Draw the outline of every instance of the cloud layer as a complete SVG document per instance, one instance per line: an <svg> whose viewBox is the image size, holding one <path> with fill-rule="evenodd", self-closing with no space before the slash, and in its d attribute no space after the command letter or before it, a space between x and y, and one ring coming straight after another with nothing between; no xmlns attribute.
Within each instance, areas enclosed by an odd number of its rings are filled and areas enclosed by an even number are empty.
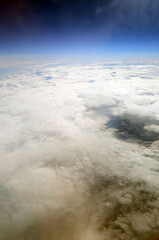
<svg viewBox="0 0 159 240"><path fill-rule="evenodd" d="M0 169L0 240L7 240L13 239L21 240L62 240L67 239L72 240L125 239L138 240L159 239L159 223L158 219L159 211L159 143L158 139L159 127L159 116L158 101L159 97L158 82L158 60L114 60L108 59L102 62L79 64L67 64L52 62L27 63L22 66L3 66L3 73L0 80L1 97L0 106L0 125L1 139L0 150L1 154Z"/></svg>

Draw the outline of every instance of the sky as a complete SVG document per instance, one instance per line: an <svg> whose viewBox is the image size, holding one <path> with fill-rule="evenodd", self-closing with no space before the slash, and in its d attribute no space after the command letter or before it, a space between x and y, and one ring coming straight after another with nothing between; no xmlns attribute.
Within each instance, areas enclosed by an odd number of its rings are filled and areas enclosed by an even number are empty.
<svg viewBox="0 0 159 240"><path fill-rule="evenodd" d="M68 54L110 54L144 53L149 54L154 53L158 53L159 49L158 45L159 37L159 0L153 0L80 0L0 0L0 54L18 54L35 53Z"/></svg>
<svg viewBox="0 0 159 240"><path fill-rule="evenodd" d="M0 0L0 141L0 240L109 240L159 240L159 106L159 49L158 45L159 35L159 0Z"/></svg>

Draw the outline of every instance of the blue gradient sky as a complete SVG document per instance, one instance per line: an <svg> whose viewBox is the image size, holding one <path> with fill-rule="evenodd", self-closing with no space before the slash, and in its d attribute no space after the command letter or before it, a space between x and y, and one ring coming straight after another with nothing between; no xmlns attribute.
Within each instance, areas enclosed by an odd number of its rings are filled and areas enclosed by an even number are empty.
<svg viewBox="0 0 159 240"><path fill-rule="evenodd" d="M0 54L33 54L37 53L66 54L97 54L101 55L114 54L159 54L159 0L86 0L88 1L80 0L0 0Z"/></svg>

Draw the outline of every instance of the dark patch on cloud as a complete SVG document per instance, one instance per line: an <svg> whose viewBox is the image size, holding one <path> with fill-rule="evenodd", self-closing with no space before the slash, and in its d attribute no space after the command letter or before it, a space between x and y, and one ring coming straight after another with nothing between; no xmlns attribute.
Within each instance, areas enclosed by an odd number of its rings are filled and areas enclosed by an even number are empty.
<svg viewBox="0 0 159 240"><path fill-rule="evenodd" d="M95 112L96 115L103 116L107 116L111 118L112 116L112 109L118 106L119 102L120 101L114 100L114 105L113 103L109 105L103 104L99 106L89 107L87 105L87 111L91 111Z"/></svg>
<svg viewBox="0 0 159 240"><path fill-rule="evenodd" d="M42 76L42 72L38 71L35 73L37 76Z"/></svg>
<svg viewBox="0 0 159 240"><path fill-rule="evenodd" d="M26 85L26 82L22 82L24 81L20 82L21 85Z"/></svg>
<svg viewBox="0 0 159 240"><path fill-rule="evenodd" d="M127 235L129 230L133 235L136 235L136 239L141 239L146 233L147 237L143 239L153 239L153 233L147 229L142 232L142 229L139 233L136 226L136 230L133 225L133 215L135 212L136 216L134 217L142 217L143 221L142 224L145 225L144 221L144 217L149 213L153 213L158 196L152 193L146 189L146 184L143 182L136 182L132 183L131 181L121 178L115 177L111 179L107 179L103 177L99 179L98 185L100 190L103 194L103 199L105 196L105 202L110 203L108 202L114 203L109 206L105 205L105 209L103 209L106 214L103 223L102 229L109 229L111 235L110 239L113 239L118 236L118 239L127 239L126 235ZM159 235L157 228L155 234ZM119 220L123 220L124 224ZM112 191L113 188L113 193Z"/></svg>
<svg viewBox="0 0 159 240"><path fill-rule="evenodd" d="M152 77L144 76L141 77L140 75L140 78L145 79L152 79Z"/></svg>
<svg viewBox="0 0 159 240"><path fill-rule="evenodd" d="M10 87L14 88L18 88L18 86L16 84L8 83L7 86Z"/></svg>
<svg viewBox="0 0 159 240"><path fill-rule="evenodd" d="M145 95L150 96L154 96L154 93L150 92L144 92L137 95Z"/></svg>
<svg viewBox="0 0 159 240"><path fill-rule="evenodd" d="M154 168L150 169L155 172L159 173L159 169L152 169Z"/></svg>
<svg viewBox="0 0 159 240"><path fill-rule="evenodd" d="M154 235L159 236L159 229L152 224L157 221L158 213L158 209L156 206L158 199L158 195L149 191L145 183L137 181L133 183L129 180L116 177L109 178L95 175L92 183L87 179L86 183L87 187L86 190L81 188L80 195L74 184L73 193L66 201L63 201L63 207L56 210L56 217L54 216L53 211L48 212L48 216L33 222L30 226L19 234L16 239L18 240L25 239L33 240L52 239L64 239L64 236L71 240L82 239L78 238L79 230L82 231L81 222L82 221L89 227L92 222L92 218L96 223L96 227L98 232L105 231L105 239L109 237L112 239L133 239L132 236L136 236L136 239L158 239L153 237ZM142 227L139 227L133 222L141 220L142 218ZM84 201L79 202L79 199L84 199ZM146 221L149 216L150 221ZM63 231L60 230L62 225ZM87 194L84 193L87 189Z"/></svg>
<svg viewBox="0 0 159 240"><path fill-rule="evenodd" d="M90 80L89 83L94 83L96 81L94 80Z"/></svg>
<svg viewBox="0 0 159 240"><path fill-rule="evenodd" d="M159 125L159 121L155 119L149 118L151 117L146 117L135 115L124 114L122 115L116 116L112 116L112 117L108 122L106 125L107 128L112 128L116 129L116 133L115 131L117 137L123 140L131 139L135 139L137 142L142 143L148 144L149 142L150 144L153 142L159 140L159 133L154 130L145 128L147 126L149 126L153 124L158 126Z"/></svg>
<svg viewBox="0 0 159 240"><path fill-rule="evenodd" d="M130 75L130 77L134 78L138 77L138 75Z"/></svg>
<svg viewBox="0 0 159 240"><path fill-rule="evenodd" d="M51 80L52 78L52 76L49 76L45 77L45 80Z"/></svg>

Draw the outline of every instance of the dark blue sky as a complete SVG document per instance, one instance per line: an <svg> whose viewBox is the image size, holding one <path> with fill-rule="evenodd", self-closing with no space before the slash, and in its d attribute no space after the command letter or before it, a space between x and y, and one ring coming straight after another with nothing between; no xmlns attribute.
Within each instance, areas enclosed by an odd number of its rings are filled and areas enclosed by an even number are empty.
<svg viewBox="0 0 159 240"><path fill-rule="evenodd" d="M58 53L62 54L77 53L93 53L97 54L104 53L159 53L159 0L74 0L0 0L0 53L11 53L15 54L24 53Z"/></svg>

